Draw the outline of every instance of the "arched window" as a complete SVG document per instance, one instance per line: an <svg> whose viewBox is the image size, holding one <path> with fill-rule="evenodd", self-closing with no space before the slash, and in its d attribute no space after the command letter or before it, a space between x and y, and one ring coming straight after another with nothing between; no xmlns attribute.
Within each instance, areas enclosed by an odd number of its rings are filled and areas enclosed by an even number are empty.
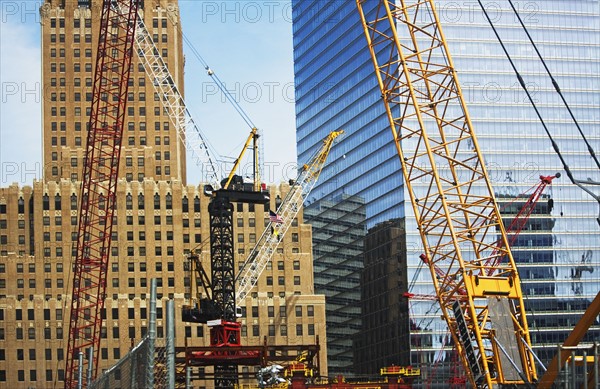
<svg viewBox="0 0 600 389"><path fill-rule="evenodd" d="M71 210L77 210L77 196L74 194L72 194L70 200L71 205L70 206Z"/></svg>
<svg viewBox="0 0 600 389"><path fill-rule="evenodd" d="M198 196L197 195L194 199L194 212L200 212L200 200Z"/></svg>
<svg viewBox="0 0 600 389"><path fill-rule="evenodd" d="M61 210L62 208L62 204L61 197L58 193L57 195L56 193L54 201L55 203L55 210Z"/></svg>
<svg viewBox="0 0 600 389"><path fill-rule="evenodd" d="M49 198L48 194L44 194L43 199L43 210L49 210Z"/></svg>
<svg viewBox="0 0 600 389"><path fill-rule="evenodd" d="M160 197L158 193L157 192L154 196L154 208L155 210L159 210L160 208Z"/></svg>
<svg viewBox="0 0 600 389"><path fill-rule="evenodd" d="M172 209L172 195L169 193L167 193L166 198L166 209Z"/></svg>
<svg viewBox="0 0 600 389"><path fill-rule="evenodd" d="M182 200L182 212L189 212L189 205L187 196L184 196Z"/></svg>
<svg viewBox="0 0 600 389"><path fill-rule="evenodd" d="M145 204L144 195L140 193L138 196L138 209L143 209L145 208Z"/></svg>
<svg viewBox="0 0 600 389"><path fill-rule="evenodd" d="M127 210L131 210L133 207L133 199L131 193L128 193L126 196L126 208Z"/></svg>

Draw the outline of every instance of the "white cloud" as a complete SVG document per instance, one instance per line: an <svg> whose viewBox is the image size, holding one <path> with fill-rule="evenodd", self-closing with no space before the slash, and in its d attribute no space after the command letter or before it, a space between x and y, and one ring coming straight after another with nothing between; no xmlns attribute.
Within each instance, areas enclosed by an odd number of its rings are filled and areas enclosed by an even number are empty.
<svg viewBox="0 0 600 389"><path fill-rule="evenodd" d="M6 186L16 181L20 185L31 184L34 178L39 179L42 175L41 105L43 96L41 86L41 54L39 39L39 25L32 21L23 21L16 19L9 18L0 24L0 84L1 88L0 107L0 186Z"/></svg>

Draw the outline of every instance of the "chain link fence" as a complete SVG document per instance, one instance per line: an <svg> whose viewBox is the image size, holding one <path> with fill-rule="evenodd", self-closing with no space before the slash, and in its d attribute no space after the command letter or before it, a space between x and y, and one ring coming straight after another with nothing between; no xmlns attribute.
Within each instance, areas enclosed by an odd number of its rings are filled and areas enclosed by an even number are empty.
<svg viewBox="0 0 600 389"><path fill-rule="evenodd" d="M170 375L175 373L175 371L169 372L170 368L168 368L167 355L167 343L166 339L157 339L155 345L155 360L153 372L154 376L154 388L159 389L170 389L169 384Z"/></svg>
<svg viewBox="0 0 600 389"><path fill-rule="evenodd" d="M174 316L173 301L168 301L166 318L167 324L166 339L156 339L156 281L152 279L151 286L150 315L148 335L115 364L89 385L88 389L172 389L175 376L174 353Z"/></svg>
<svg viewBox="0 0 600 389"><path fill-rule="evenodd" d="M148 387L148 370L152 367L148 364L152 340L148 336L146 338L129 351L128 353L90 385L90 389L139 389Z"/></svg>

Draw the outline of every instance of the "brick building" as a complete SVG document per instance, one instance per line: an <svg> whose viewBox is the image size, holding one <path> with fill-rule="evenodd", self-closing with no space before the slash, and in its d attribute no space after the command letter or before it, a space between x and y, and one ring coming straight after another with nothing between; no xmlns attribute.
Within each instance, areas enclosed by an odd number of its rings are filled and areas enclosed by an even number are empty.
<svg viewBox="0 0 600 389"><path fill-rule="evenodd" d="M44 176L47 181L68 178L76 181L81 178L86 142L86 131L92 99L93 80L96 63L101 7L102 2L98 0L46 0L40 9L42 41L43 129L43 148ZM129 181L150 178L157 180L179 179L186 184L185 157L185 146L161 106L159 97L138 58L134 55L130 75L127 111L125 115L120 168L121 175ZM181 93L183 93L183 65L182 32L177 1L153 0L142 2L140 13L144 17L144 22Z"/></svg>
<svg viewBox="0 0 600 389"><path fill-rule="evenodd" d="M41 7L44 103L43 120L44 180L34 182L32 186L13 185L0 189L0 388L55 388L63 385L72 281L71 267L76 246L80 183L90 100L95 54L99 13L98 0L47 0ZM205 266L210 267L209 248L208 198L203 194L202 185L186 185L185 147L165 115L146 75L135 58L132 75L117 195L117 206L110 258L99 365L101 370L110 367L144 336L147 330L150 279L158 279L158 338L164 337L165 327L163 311L167 299L174 299L176 308L176 345L209 346L206 326L181 322L181 308L195 292L191 287L186 252L198 251ZM242 319L242 344L259 345L266 339L269 344L290 345L325 343L325 297L314 293L311 227L304 223L301 210L270 262L254 290L246 299ZM178 5L176 1L146 0L142 11L145 21L179 86L183 91L183 60ZM237 204L234 214L235 260L239 264L243 263L268 222L270 207ZM270 209L276 209L277 198L283 198L289 189L288 184L272 185ZM327 374L326 353L323 346L321 353L321 374Z"/></svg>

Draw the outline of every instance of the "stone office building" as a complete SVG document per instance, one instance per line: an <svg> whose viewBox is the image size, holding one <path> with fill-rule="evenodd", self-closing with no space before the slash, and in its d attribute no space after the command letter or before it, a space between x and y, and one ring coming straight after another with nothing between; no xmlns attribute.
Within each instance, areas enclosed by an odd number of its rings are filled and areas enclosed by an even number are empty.
<svg viewBox="0 0 600 389"><path fill-rule="evenodd" d="M61 387L64 376L72 279L72 265L75 254L81 177L97 41L100 0L46 0L40 9L42 35L43 125L44 179L29 186L13 185L0 189L0 388L14 389ZM206 269L210 267L209 248L208 198L203 193L201 184L186 185L185 146L162 109L151 83L136 58L133 63L124 132L107 286L99 365L101 370L110 367L146 334L149 315L149 285L152 278L158 279L158 338L164 337L165 321L163 310L167 299L174 299L176 308L176 346L201 346L210 345L205 326L181 322L181 308L197 291L191 284L186 252L198 252ZM268 344L277 345L306 345L325 342L325 297L314 293L311 227L304 223L302 209L277 249L258 283L242 307L242 345ZM144 20L173 76L179 90L183 92L183 61L178 1L146 0L141 4ZM241 265L262 233L269 219L269 211L290 190L287 184L270 186L271 204L266 207L237 203L234 215L235 261ZM321 351L321 374L327 374L326 350Z"/></svg>

